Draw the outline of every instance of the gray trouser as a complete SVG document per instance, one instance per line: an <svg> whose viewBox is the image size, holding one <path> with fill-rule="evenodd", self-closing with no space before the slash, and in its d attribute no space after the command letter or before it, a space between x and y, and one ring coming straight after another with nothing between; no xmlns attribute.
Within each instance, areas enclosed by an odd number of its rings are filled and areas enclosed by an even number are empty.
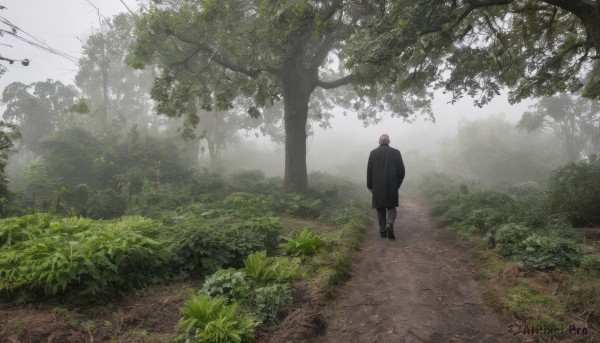
<svg viewBox="0 0 600 343"><path fill-rule="evenodd" d="M379 225L380 229L380 232L384 232L386 224L390 224L389 225L393 230L393 225L395 221L397 214L397 212L396 207L384 207L380 208L377 208L378 220Z"/></svg>

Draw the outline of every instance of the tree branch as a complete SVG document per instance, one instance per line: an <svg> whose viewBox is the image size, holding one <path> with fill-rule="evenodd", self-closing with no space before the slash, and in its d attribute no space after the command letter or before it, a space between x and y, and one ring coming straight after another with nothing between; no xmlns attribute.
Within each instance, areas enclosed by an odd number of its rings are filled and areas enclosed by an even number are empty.
<svg viewBox="0 0 600 343"><path fill-rule="evenodd" d="M332 32L328 35L327 35L322 44L317 51L314 56L311 63L311 68L318 68L324 61L327 56L331 50L335 41L335 32Z"/></svg>
<svg viewBox="0 0 600 343"><path fill-rule="evenodd" d="M331 89L339 87L351 83L354 76L353 74L350 74L346 76L336 80L331 81L327 81L317 80L316 85L324 89Z"/></svg>
<svg viewBox="0 0 600 343"><path fill-rule="evenodd" d="M200 51L208 55L209 59L229 70L247 75L248 77L255 78L262 72L268 72L274 74L278 74L278 69L269 67L263 68L253 68L249 66L244 66L237 64L225 57L221 55L213 48L209 45L201 42L196 41L181 34L168 30L168 34L178 39L179 40L197 47L197 51Z"/></svg>

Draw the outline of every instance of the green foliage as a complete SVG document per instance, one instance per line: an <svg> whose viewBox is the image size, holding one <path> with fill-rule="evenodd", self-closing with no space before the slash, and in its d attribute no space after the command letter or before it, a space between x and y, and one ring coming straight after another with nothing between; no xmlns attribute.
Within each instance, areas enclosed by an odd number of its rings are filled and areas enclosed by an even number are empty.
<svg viewBox="0 0 600 343"><path fill-rule="evenodd" d="M438 216L441 225L446 225L463 222L468 219L471 220L471 224L476 225L479 230L483 233L492 228L491 226L508 222L508 216L512 211L514 207L514 200L506 194L488 190L470 192L465 188L465 192L442 196L438 195L434 199L431 211L433 215Z"/></svg>
<svg viewBox="0 0 600 343"><path fill-rule="evenodd" d="M182 270L194 274L209 274L222 267L231 266L239 266L244 258L253 252L265 249L272 249L276 248L275 242L281 229L281 225L276 217L257 217L244 220L233 217L204 218L199 216L189 216L174 225L172 229L173 250L177 263Z"/></svg>
<svg viewBox="0 0 600 343"><path fill-rule="evenodd" d="M574 242L570 240L539 235L534 233L523 241L524 249L519 258L522 263L525 270L549 270L558 268L563 269L572 269L578 266L582 257L580 250Z"/></svg>
<svg viewBox="0 0 600 343"><path fill-rule="evenodd" d="M534 229L540 229L548 224L548 217L550 216L544 203L545 199L544 189L539 186L536 182L530 181L511 186L507 188L507 192L515 201L514 211L510 214L509 221L512 222L520 223Z"/></svg>
<svg viewBox="0 0 600 343"><path fill-rule="evenodd" d="M600 224L600 158L597 156L591 156L588 161L583 161L569 164L559 168L552 172L548 180L547 189L547 205L551 213L561 213L566 215L575 226L595 225Z"/></svg>
<svg viewBox="0 0 600 343"><path fill-rule="evenodd" d="M160 281L166 274L170 257L168 250L164 245L152 238L158 236L159 224L139 217L126 217L117 222L96 222L88 219L70 218L57 218L47 215L34 215L21 218L13 218L5 220L3 228L4 245L0 250L0 293L4 295L31 298L42 295L65 294L89 301L108 294Z"/></svg>
<svg viewBox="0 0 600 343"><path fill-rule="evenodd" d="M129 131L123 139L109 136L96 136L91 132L80 127L70 127L59 131L44 141L40 149L43 159L37 164L30 167L24 181L24 205L38 211L50 211L67 215L79 215L99 219L107 219L119 217L126 212L130 214L154 214L169 209L174 209L191 200L189 188L181 187L181 180L190 175L181 147L172 140L141 135L134 130Z"/></svg>
<svg viewBox="0 0 600 343"><path fill-rule="evenodd" d="M178 341L184 342L211 343L233 343L252 342L254 335L254 329L259 323L255 317L240 312L238 303L235 301L229 303L227 299L222 297L214 299L207 295L202 294L198 294L188 300L185 307L181 311L183 316L177 326L179 330L183 331L185 334L179 337Z"/></svg>
<svg viewBox="0 0 600 343"><path fill-rule="evenodd" d="M532 234L528 227L516 224L505 224L496 231L494 235L494 244L500 255L507 257L519 255L523 252L525 248L524 241Z"/></svg>
<svg viewBox="0 0 600 343"><path fill-rule="evenodd" d="M8 186L9 181L5 171L9 154L12 152L13 144L12 140L18 136L16 126L0 121L0 217L4 217L5 213L5 209L11 199L12 193L9 189Z"/></svg>
<svg viewBox="0 0 600 343"><path fill-rule="evenodd" d="M279 257L268 257L266 251L260 251L249 255L244 261L244 266L243 270L250 279L260 285L265 285L277 283L281 284L291 281L297 277L299 272L300 261L298 259Z"/></svg>
<svg viewBox="0 0 600 343"><path fill-rule="evenodd" d="M254 289L252 293L252 308L256 317L260 319L263 322L277 318L282 309L289 305L292 299L292 295L289 286L286 284L272 284Z"/></svg>
<svg viewBox="0 0 600 343"><path fill-rule="evenodd" d="M580 265L580 268L585 271L593 274L600 275L600 256L596 255L587 255L582 258Z"/></svg>
<svg viewBox="0 0 600 343"><path fill-rule="evenodd" d="M227 212L238 217L263 215L272 213L272 204L268 197L263 195L258 195L240 192L231 193L222 200L223 205L221 209L226 210L221 213Z"/></svg>
<svg viewBox="0 0 600 343"><path fill-rule="evenodd" d="M279 245L288 253L292 255L299 256L313 255L325 246L325 242L317 235L313 233L307 228L306 228L292 237L283 237L287 241Z"/></svg>
<svg viewBox="0 0 600 343"><path fill-rule="evenodd" d="M202 288L202 292L214 298L223 296L229 299L242 300L248 295L249 289L249 285L245 278L245 273L231 268L229 269L221 269L217 271L205 280Z"/></svg>
<svg viewBox="0 0 600 343"><path fill-rule="evenodd" d="M271 193L272 202L275 209L293 216L305 218L315 218L319 216L322 205L322 200L309 197L299 194L291 193L277 192L275 193Z"/></svg>

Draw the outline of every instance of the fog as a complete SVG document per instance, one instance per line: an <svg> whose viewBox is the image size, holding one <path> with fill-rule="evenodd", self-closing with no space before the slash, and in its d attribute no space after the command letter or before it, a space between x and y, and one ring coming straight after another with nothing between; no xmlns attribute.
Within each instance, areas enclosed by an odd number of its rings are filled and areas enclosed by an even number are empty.
<svg viewBox="0 0 600 343"><path fill-rule="evenodd" d="M514 127L524 113L535 101L529 100L510 106L505 91L483 108L475 107L471 98L465 98L453 104L449 104L450 96L437 91L432 107L435 120L423 117L416 117L410 122L400 118L385 117L380 123L365 126L352 111L334 108L330 128L322 129L317 122L309 122L312 134L307 138L307 160L308 172L321 171L363 182L369 151L375 148L380 134L387 133L391 138L391 146L398 148L402 153L406 162L407 175L405 183L409 189L417 183L420 176L429 171L460 173L461 157L451 163L455 165L454 170L446 170L450 164L441 156L447 153L449 142L456 138L458 128L461 124L493 117L501 118ZM61 2L25 1L5 1L4 16L25 32L58 52L54 53L4 36L7 45L2 50L2 54L13 59L29 59L30 63L27 67L16 64L7 65L7 70L0 80L0 87L4 88L15 81L27 84L50 79L60 81L66 85L73 85L78 71L77 58L82 57L82 45L90 34L98 32L99 22L112 18L115 14L128 11L125 5L134 11L139 7L136 1L81 1ZM189 147L187 155L199 153L198 163L191 168L204 168L227 172L238 169L263 169L267 176L284 176L284 145L275 142L267 135L260 134L257 129L241 129L236 133L228 132L226 136L221 160L215 162L208 153L207 141L195 140L186 143L174 133L182 126L182 121L161 119L150 114L142 120L154 121L168 128L168 136ZM39 162L39 159L25 159L21 153L11 157L7 171L12 178L12 189L17 189L28 163ZM243 113L244 109L240 107L237 111ZM201 118L200 127L205 122Z"/></svg>

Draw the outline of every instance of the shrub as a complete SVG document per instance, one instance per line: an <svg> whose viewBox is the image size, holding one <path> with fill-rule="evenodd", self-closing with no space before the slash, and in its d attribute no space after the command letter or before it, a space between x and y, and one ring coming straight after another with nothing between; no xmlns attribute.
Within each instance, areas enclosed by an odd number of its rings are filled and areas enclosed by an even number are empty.
<svg viewBox="0 0 600 343"><path fill-rule="evenodd" d="M542 187L538 183L534 181L528 181L512 186L507 189L507 193L512 196L519 201L526 203L534 203L540 201L544 196L544 191Z"/></svg>
<svg viewBox="0 0 600 343"><path fill-rule="evenodd" d="M256 288L252 293L252 308L256 316L263 322L276 318L283 308L284 308L292 301L292 295L289 286L284 284L273 284L258 288Z"/></svg>
<svg viewBox="0 0 600 343"><path fill-rule="evenodd" d="M596 255L588 255L584 257L583 257L580 264L580 268L589 273L598 274L600 274L600 256Z"/></svg>
<svg viewBox="0 0 600 343"><path fill-rule="evenodd" d="M315 218L319 216L321 212L322 202L320 199L311 198L303 195L291 193L275 192L270 195L274 208L280 213L286 213L293 216L304 218Z"/></svg>
<svg viewBox="0 0 600 343"><path fill-rule="evenodd" d="M238 310L239 304L235 301L228 303L227 299L222 297L214 299L207 295L203 294L198 294L188 300L185 307L181 309L182 317L176 327L185 333L176 340L182 342L215 343L246 342L252 342L254 335L254 329L259 323L257 319L250 315L242 313Z"/></svg>
<svg viewBox="0 0 600 343"><path fill-rule="evenodd" d="M299 267L299 261L300 260L280 257L268 257L265 250L249 255L244 261L244 266L243 270L249 278L258 284L264 285L278 283L285 283L291 281L298 275Z"/></svg>
<svg viewBox="0 0 600 343"><path fill-rule="evenodd" d="M281 230L279 219L272 217L262 217L243 220L232 218L205 219L197 216L190 216L175 224L171 229L173 237L173 250L178 266L185 272L195 274L208 275L223 267L240 266L244 258L253 252L266 249L270 250L276 248L276 242Z"/></svg>
<svg viewBox="0 0 600 343"><path fill-rule="evenodd" d="M249 285L245 278L246 277L245 273L232 268L228 269L223 269L219 270L206 279L204 283L201 291L206 294L214 298L223 296L229 299L242 300L248 295Z"/></svg>
<svg viewBox="0 0 600 343"><path fill-rule="evenodd" d="M267 196L238 192L232 193L223 199L221 203L215 203L211 208L218 210L222 213L231 215L240 218L252 216L264 216L272 213L273 204Z"/></svg>
<svg viewBox="0 0 600 343"><path fill-rule="evenodd" d="M488 190L481 191L469 192L465 185L462 192L446 196L435 196L431 212L434 216L438 216L441 225L448 225L465 221L472 215L473 211L487 211L479 213L484 215L486 219L479 219L478 225L487 230L484 224L487 219L487 214L494 217L490 219L490 223L495 223L499 224L508 222L507 214L512 212L514 207L514 200L506 194Z"/></svg>
<svg viewBox="0 0 600 343"><path fill-rule="evenodd" d="M563 213L567 215L572 224L577 226L594 225L600 224L600 158L597 156L592 156L589 160L570 164L559 168L552 172L548 180L547 191L547 204L551 213Z"/></svg>
<svg viewBox="0 0 600 343"><path fill-rule="evenodd" d="M524 226L516 224L505 224L497 230L494 236L494 244L499 254L506 257L518 255L518 254L522 253L525 248L524 241L531 234L529 229Z"/></svg>
<svg viewBox="0 0 600 343"><path fill-rule="evenodd" d="M581 253L573 241L554 237L542 236L538 234L534 234L523 241L524 251L520 254L519 258L522 263L525 270L549 270L557 268L566 269L570 269L578 266L581 260Z"/></svg>
<svg viewBox="0 0 600 343"><path fill-rule="evenodd" d="M296 256L307 255L312 255L314 254L325 246L324 241L317 235L316 235L307 228L292 237L283 237L287 241L279 245L288 253Z"/></svg>

